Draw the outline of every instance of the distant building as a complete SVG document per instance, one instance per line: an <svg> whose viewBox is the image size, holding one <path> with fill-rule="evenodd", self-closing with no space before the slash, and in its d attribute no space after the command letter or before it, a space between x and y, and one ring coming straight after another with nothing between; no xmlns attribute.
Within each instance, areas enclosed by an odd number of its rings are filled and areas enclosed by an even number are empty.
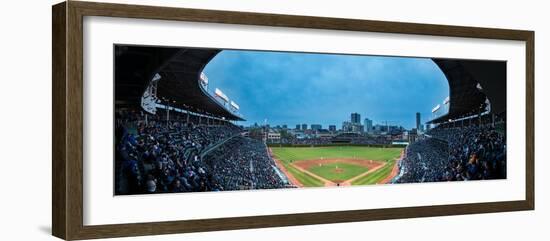
<svg viewBox="0 0 550 241"><path fill-rule="evenodd" d="M352 123L348 121L344 121L342 124L342 131L347 132L351 132L352 130Z"/></svg>
<svg viewBox="0 0 550 241"><path fill-rule="evenodd" d="M374 125L373 129L374 131L379 133L380 132L387 132L388 130L387 126L385 125L378 124Z"/></svg>
<svg viewBox="0 0 550 241"><path fill-rule="evenodd" d="M329 125L329 131L332 132L336 132L336 125Z"/></svg>
<svg viewBox="0 0 550 241"><path fill-rule="evenodd" d="M346 121L342 123L342 130L345 132L349 132L362 133L364 130L364 126L359 123L354 123Z"/></svg>
<svg viewBox="0 0 550 241"><path fill-rule="evenodd" d="M278 132L275 132L271 130L268 133L268 134L267 138L268 142L272 143L276 143L280 142L281 136L282 135Z"/></svg>
<svg viewBox="0 0 550 241"><path fill-rule="evenodd" d="M315 136L318 138L330 138L334 136L335 135L328 130L326 129L320 129L316 132Z"/></svg>
<svg viewBox="0 0 550 241"><path fill-rule="evenodd" d="M421 115L418 111L416 114L416 128L417 130L421 130Z"/></svg>
<svg viewBox="0 0 550 241"><path fill-rule="evenodd" d="M295 129L298 130L300 130L300 124L297 124Z"/></svg>
<svg viewBox="0 0 550 241"><path fill-rule="evenodd" d="M264 128L251 128L250 130L249 128L248 134L247 136L253 139L259 140L262 141L266 141L264 140L265 136L265 133L263 129Z"/></svg>
<svg viewBox="0 0 550 241"><path fill-rule="evenodd" d="M309 129L304 131L303 132L303 133L310 136L315 134L316 132L316 131Z"/></svg>
<svg viewBox="0 0 550 241"><path fill-rule="evenodd" d="M370 133L373 131L373 121L368 118L365 118L364 121L365 132Z"/></svg>
<svg viewBox="0 0 550 241"><path fill-rule="evenodd" d="M358 113L351 113L351 123L358 124L362 123L361 122L360 114Z"/></svg>
<svg viewBox="0 0 550 241"><path fill-rule="evenodd" d="M320 130L321 128L322 130L322 125L318 124L312 124L311 126L311 130L316 131Z"/></svg>
<svg viewBox="0 0 550 241"><path fill-rule="evenodd" d="M294 132L294 137L298 139L302 139L306 138L306 135L302 132L296 132L295 134Z"/></svg>
<svg viewBox="0 0 550 241"><path fill-rule="evenodd" d="M304 130L304 131L308 129L307 126L307 124L302 124L302 130Z"/></svg>
<svg viewBox="0 0 550 241"><path fill-rule="evenodd" d="M388 126L387 127L387 132L392 135L398 135L402 134L405 130L402 126L392 125Z"/></svg>
<svg viewBox="0 0 550 241"><path fill-rule="evenodd" d="M408 133L408 139L409 143L414 143L417 139L417 130L418 129L414 128Z"/></svg>

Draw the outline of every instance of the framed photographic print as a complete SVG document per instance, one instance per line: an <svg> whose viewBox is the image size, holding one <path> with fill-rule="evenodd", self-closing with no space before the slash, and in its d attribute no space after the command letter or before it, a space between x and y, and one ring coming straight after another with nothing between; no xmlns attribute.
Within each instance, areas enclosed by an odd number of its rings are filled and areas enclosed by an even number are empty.
<svg viewBox="0 0 550 241"><path fill-rule="evenodd" d="M53 235L68 240L330 223L527 210L534 210L534 32L530 31L236 12L70 1L53 6L53 176Z"/></svg>

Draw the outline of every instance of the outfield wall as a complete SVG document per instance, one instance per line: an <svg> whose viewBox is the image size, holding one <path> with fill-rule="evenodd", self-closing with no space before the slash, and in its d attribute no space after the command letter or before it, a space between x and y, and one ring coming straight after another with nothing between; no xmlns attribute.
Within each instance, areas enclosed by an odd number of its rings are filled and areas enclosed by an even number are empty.
<svg viewBox="0 0 550 241"><path fill-rule="evenodd" d="M319 144L284 144L272 143L268 143L267 146L270 147L323 147L344 146L357 146L372 147L387 148L391 148L395 147L400 148L404 147L407 145L387 144L363 144L343 143Z"/></svg>

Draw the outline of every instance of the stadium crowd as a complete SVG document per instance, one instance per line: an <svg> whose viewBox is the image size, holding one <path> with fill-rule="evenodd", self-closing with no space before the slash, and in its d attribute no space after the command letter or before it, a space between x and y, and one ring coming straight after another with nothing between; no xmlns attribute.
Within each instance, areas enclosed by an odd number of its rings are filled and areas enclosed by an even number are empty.
<svg viewBox="0 0 550 241"><path fill-rule="evenodd" d="M428 134L430 137L418 140L407 147L406 156L401 163L402 167L405 171L402 177L396 181L400 183L444 181L473 180L498 179L506 178L506 141L505 136L497 131L490 125L484 126L476 126L449 128L436 128L431 130Z"/></svg>
<svg viewBox="0 0 550 241"><path fill-rule="evenodd" d="M441 181L444 174L445 174L448 162L447 158L448 154L448 147L446 143L430 138L426 138L424 139L420 139L407 147L404 158L401 163L402 166L405 170L404 174L398 180L399 183L423 182L428 182Z"/></svg>
<svg viewBox="0 0 550 241"><path fill-rule="evenodd" d="M218 165L207 164L201 157L201 153L215 147L220 143L232 137L240 138L241 128L229 124L223 125L199 125L178 120L169 122L151 114L145 122L143 112L125 110L116 112L116 123L115 194L130 194L180 192L235 190L230 186L225 186L223 172L218 172ZM248 147L246 145L241 145L231 151L242 153L242 159L259 157L245 155L251 155L253 151L245 152L240 150ZM256 164L258 170L262 170L261 164ZM256 179L262 182L261 176ZM256 162L261 162L259 158Z"/></svg>
<svg viewBox="0 0 550 241"><path fill-rule="evenodd" d="M204 161L212 168L211 170L217 181L225 190L258 189L266 189L281 188L286 186L286 184L276 171L275 163L268 154L266 146L260 141L243 137L237 137L228 141L205 156Z"/></svg>
<svg viewBox="0 0 550 241"><path fill-rule="evenodd" d="M377 136L375 137L363 137L351 139L351 142L349 142L353 144L372 145L386 145L391 144L391 140L390 142L386 137L382 136Z"/></svg>

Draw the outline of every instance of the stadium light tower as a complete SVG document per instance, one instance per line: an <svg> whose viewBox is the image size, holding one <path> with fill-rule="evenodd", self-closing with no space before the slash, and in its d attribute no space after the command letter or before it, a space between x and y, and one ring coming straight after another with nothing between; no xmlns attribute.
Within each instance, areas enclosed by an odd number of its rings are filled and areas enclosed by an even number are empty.
<svg viewBox="0 0 550 241"><path fill-rule="evenodd" d="M220 89L216 88L214 94L215 92L215 96L221 99L223 102L224 108L226 105L229 101L229 99L226 94L221 91Z"/></svg>

